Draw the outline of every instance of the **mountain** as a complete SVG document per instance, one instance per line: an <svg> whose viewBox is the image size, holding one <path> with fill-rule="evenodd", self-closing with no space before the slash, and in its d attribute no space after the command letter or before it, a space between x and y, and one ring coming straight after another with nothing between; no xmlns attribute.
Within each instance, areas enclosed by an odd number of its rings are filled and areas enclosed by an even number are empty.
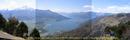
<svg viewBox="0 0 130 40"><path fill-rule="evenodd" d="M79 12L67 13L58 13L60 14L73 19L92 19L97 17L104 16L113 15L110 13L101 13L93 12L89 11L91 12Z"/></svg>
<svg viewBox="0 0 130 40"><path fill-rule="evenodd" d="M11 16L15 16L20 20L29 20L37 18L44 18L42 17L46 18L50 18L51 20L51 18L54 19L60 20L68 18L66 17L65 17L57 13L53 12L49 10L45 10L35 9L30 9L26 8L28 9L21 9L7 10L0 10L0 12L8 18Z"/></svg>
<svg viewBox="0 0 130 40"><path fill-rule="evenodd" d="M10 16L14 16L20 20L31 20L35 18L35 10L29 9L16 9L12 10L1 10L0 12L7 18L12 17Z"/></svg>
<svg viewBox="0 0 130 40"><path fill-rule="evenodd" d="M52 19L50 18L60 20L67 19L68 19L68 18L61 15L55 12L53 12L49 10L40 10L36 9L35 12L36 10L36 18L48 18Z"/></svg>
<svg viewBox="0 0 130 40"><path fill-rule="evenodd" d="M111 15L106 13L107 14L103 13L105 14L101 13L103 14L99 14L95 12L79 12L75 13L69 13L71 14L67 13L58 13L66 17L69 17L70 19L56 22L47 24L48 25L44 25L46 26L41 28L47 30L47 32L50 36L50 34L53 35L59 33L66 32L67 31L71 31L71 30L79 28L81 24L82 24L86 21L91 20L89 19L94 19L100 17ZM42 30L41 29L41 31L42 31Z"/></svg>
<svg viewBox="0 0 130 40"><path fill-rule="evenodd" d="M57 13L53 12L49 10L40 10L36 9L36 15L35 13L36 17L36 24L41 24L46 23L44 24L49 23L50 23L58 21L63 21L61 20L70 19Z"/></svg>
<svg viewBox="0 0 130 40"><path fill-rule="evenodd" d="M105 34L104 31L106 27L111 27L117 25L122 22L125 22L130 21L130 13L118 13L120 14L115 14L107 16L105 16L97 18L90 20L87 21L81 25L82 26L76 29L72 29L74 30L64 32L60 34L57 34L61 36L61 35L64 36L79 37L97 37L101 36Z"/></svg>
<svg viewBox="0 0 130 40"><path fill-rule="evenodd" d="M49 24L55 23L57 26L59 24L56 24L56 22L58 22L70 19L70 18L63 16L57 13L53 12L49 10L40 10L36 9L36 25L38 29L39 29L41 34L43 34L45 31L44 27ZM54 25L53 27L55 27ZM48 31L47 29L46 31Z"/></svg>

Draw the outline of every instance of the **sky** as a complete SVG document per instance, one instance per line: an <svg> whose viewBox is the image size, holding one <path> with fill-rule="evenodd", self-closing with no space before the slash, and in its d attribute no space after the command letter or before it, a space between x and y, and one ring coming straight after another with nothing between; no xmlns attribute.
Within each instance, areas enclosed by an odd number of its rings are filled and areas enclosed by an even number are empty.
<svg viewBox="0 0 130 40"><path fill-rule="evenodd" d="M87 11L87 8L83 7L86 5L91 5L91 0L37 0L36 4L37 2L37 7L38 9L51 10L57 12L76 12Z"/></svg>
<svg viewBox="0 0 130 40"><path fill-rule="evenodd" d="M56 12L83 12L92 11L96 12L111 13L118 13L123 12L127 13L130 12L129 9L130 11L130 0L0 0L0 9L11 9L20 8L24 8L28 7L37 9L46 10L50 10Z"/></svg>
<svg viewBox="0 0 130 40"><path fill-rule="evenodd" d="M0 10L1 10L5 9L3 10L7 9L10 10L18 8L26 8L27 7L32 8L36 8L36 1L34 0L25 0L27 1L23 0L0 0Z"/></svg>
<svg viewBox="0 0 130 40"><path fill-rule="evenodd" d="M92 6L91 4L92 8L92 11L98 12L109 13L123 13L121 12L126 13L130 13L130 0L92 0ZM87 6L87 5L86 4L86 6Z"/></svg>

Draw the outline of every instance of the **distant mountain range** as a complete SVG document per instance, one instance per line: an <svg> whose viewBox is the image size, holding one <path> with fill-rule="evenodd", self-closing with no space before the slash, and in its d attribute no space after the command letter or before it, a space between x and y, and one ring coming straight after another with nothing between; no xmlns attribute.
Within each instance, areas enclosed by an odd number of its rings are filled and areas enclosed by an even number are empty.
<svg viewBox="0 0 130 40"><path fill-rule="evenodd" d="M92 19L97 17L104 16L113 15L110 13L101 13L93 12L89 11L91 12L78 12L66 13L58 13L60 14L67 17L74 19Z"/></svg>
<svg viewBox="0 0 130 40"><path fill-rule="evenodd" d="M45 10L33 9L16 9L14 10L0 10L0 12L6 16L8 19L10 16L14 16L20 20L28 20L38 18L44 18L42 17L46 18L50 18L59 20L64 19L65 19L67 18L61 15L56 13L49 10Z"/></svg>
<svg viewBox="0 0 130 40"><path fill-rule="evenodd" d="M7 18L12 17L10 16L14 16L20 20L31 20L35 18L35 11L34 10L24 9L26 10L22 9L16 9L14 10L1 10L0 12Z"/></svg>

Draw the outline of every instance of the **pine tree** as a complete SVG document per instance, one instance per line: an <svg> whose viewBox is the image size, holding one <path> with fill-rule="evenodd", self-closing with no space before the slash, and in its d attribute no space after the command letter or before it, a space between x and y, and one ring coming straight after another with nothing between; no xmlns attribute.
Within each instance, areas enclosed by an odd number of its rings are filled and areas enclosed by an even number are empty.
<svg viewBox="0 0 130 40"><path fill-rule="evenodd" d="M3 14L2 16L0 12L0 29L3 30L5 29L5 26L6 20L3 16Z"/></svg>
<svg viewBox="0 0 130 40"><path fill-rule="evenodd" d="M40 40L40 33L39 32L35 27L30 35L32 37L36 40Z"/></svg>
<svg viewBox="0 0 130 40"><path fill-rule="evenodd" d="M18 25L19 23L18 19L15 17L11 17L8 19L10 24L13 25Z"/></svg>
<svg viewBox="0 0 130 40"><path fill-rule="evenodd" d="M21 22L18 26L16 32L16 36L18 36L26 38L28 35L28 29L27 25L23 22Z"/></svg>
<svg viewBox="0 0 130 40"><path fill-rule="evenodd" d="M10 17L7 22L6 20L3 16L3 15L0 14L0 30L1 30L8 33L12 35L21 37L26 38L28 37L28 29L27 25L23 22L19 23L19 21L14 17ZM39 35L39 34L38 33L38 35Z"/></svg>
<svg viewBox="0 0 130 40"><path fill-rule="evenodd" d="M15 30L16 32L17 27L16 27L19 23L19 22L15 17L11 17L7 20L9 20L6 25L6 30L4 31L10 34L14 35Z"/></svg>

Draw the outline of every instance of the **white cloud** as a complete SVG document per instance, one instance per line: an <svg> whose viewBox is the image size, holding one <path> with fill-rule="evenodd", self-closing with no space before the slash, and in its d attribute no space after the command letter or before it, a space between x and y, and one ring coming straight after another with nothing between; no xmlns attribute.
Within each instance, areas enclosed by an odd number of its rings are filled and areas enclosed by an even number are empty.
<svg viewBox="0 0 130 40"><path fill-rule="evenodd" d="M93 6L91 5L85 5L82 7L87 8L91 8Z"/></svg>
<svg viewBox="0 0 130 40"><path fill-rule="evenodd" d="M35 0L28 0L24 1L20 0L3 0L1 1L0 2L0 9L12 9L19 8L25 6L33 8L35 8L35 3L36 5Z"/></svg>
<svg viewBox="0 0 130 40"><path fill-rule="evenodd" d="M124 5L126 6L118 6L114 5L116 6L110 6L102 8L97 8L95 7L91 10L95 12L96 12L109 13L130 13L130 6Z"/></svg>
<svg viewBox="0 0 130 40"><path fill-rule="evenodd" d="M93 7L93 5L85 5L82 7L86 9L86 11L91 11Z"/></svg>

